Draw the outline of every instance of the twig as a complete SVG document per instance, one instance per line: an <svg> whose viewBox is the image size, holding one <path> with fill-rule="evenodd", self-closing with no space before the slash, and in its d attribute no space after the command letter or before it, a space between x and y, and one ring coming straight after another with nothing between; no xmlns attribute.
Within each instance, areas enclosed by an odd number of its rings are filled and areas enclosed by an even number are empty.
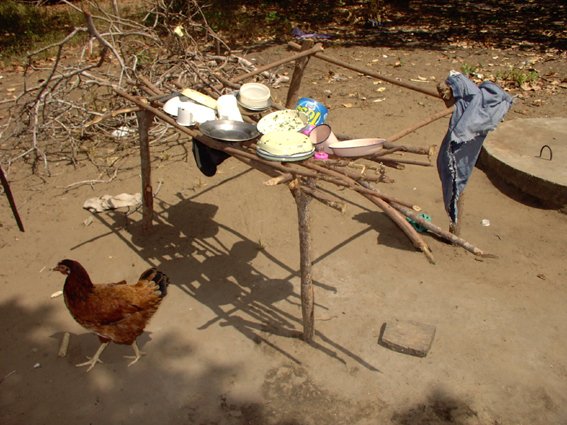
<svg viewBox="0 0 567 425"><path fill-rule="evenodd" d="M86 10L86 7L83 7L83 12L87 22L87 25L90 35L95 38L104 46L111 51L119 63L121 70L121 75L126 71L126 67L123 59L117 51L113 45L103 38L97 30L92 18L92 16L88 10ZM119 79L119 84L121 81L121 76Z"/></svg>
<svg viewBox="0 0 567 425"><path fill-rule="evenodd" d="M140 108L138 107L126 107L128 108L123 108L113 111L108 112L102 115L97 116L97 117L90 121L84 124L84 128L86 128L98 123L109 118L128 113L136 112L140 110Z"/></svg>
<svg viewBox="0 0 567 425"><path fill-rule="evenodd" d="M22 221L18 212L16 204L8 181L5 176L4 171L0 165L0 179L2 186L10 205L12 212L17 223L18 227L21 232L24 232L24 227Z"/></svg>
<svg viewBox="0 0 567 425"><path fill-rule="evenodd" d="M118 169L115 169L114 173L113 174L110 178L106 179L98 179L86 180L73 183L72 183L68 185L63 188L67 191L75 187L87 184L91 186L91 187L98 183L109 183L115 179L117 175Z"/></svg>
<svg viewBox="0 0 567 425"><path fill-rule="evenodd" d="M66 331L63 335L58 352L58 357L65 357L67 354L70 338L70 333Z"/></svg>
<svg viewBox="0 0 567 425"><path fill-rule="evenodd" d="M13 370L0 379L0 383L1 383L9 377L15 374L16 372L16 370Z"/></svg>

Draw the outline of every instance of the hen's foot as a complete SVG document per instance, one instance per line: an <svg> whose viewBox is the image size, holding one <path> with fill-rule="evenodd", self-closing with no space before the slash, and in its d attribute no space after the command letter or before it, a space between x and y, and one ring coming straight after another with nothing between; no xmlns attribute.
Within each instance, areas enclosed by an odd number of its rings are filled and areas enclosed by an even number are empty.
<svg viewBox="0 0 567 425"><path fill-rule="evenodd" d="M138 347L136 342L135 342L131 345L134 351L134 356L124 356L125 358L134 359L130 362L129 362L128 366L130 366L138 362L138 361L145 353L140 351Z"/></svg>
<svg viewBox="0 0 567 425"><path fill-rule="evenodd" d="M88 361L74 365L77 367L89 366L86 371L88 372L94 367L96 363L104 363L99 359L94 357L92 358L87 356L87 358L90 360Z"/></svg>
<svg viewBox="0 0 567 425"><path fill-rule="evenodd" d="M86 371L89 372L96 364L97 363L103 363L99 358L101 354L110 342L104 342L106 343L102 343L95 354L92 358L88 357L89 361L77 364L76 363L76 367L89 366Z"/></svg>

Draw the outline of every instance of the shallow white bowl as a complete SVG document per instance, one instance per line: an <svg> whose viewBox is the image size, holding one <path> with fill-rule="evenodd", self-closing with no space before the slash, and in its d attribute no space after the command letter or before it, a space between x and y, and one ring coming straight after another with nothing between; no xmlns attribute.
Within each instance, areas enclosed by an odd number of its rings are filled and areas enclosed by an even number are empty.
<svg viewBox="0 0 567 425"><path fill-rule="evenodd" d="M382 149L386 139L372 138L365 138L363 139L355 139L343 141L329 145L330 148L334 155L344 157L358 157L371 155L376 153Z"/></svg>
<svg viewBox="0 0 567 425"><path fill-rule="evenodd" d="M259 83L246 83L241 86L239 92L239 100L241 104L245 107L250 108L263 108L268 106L271 95L270 90L267 86Z"/></svg>

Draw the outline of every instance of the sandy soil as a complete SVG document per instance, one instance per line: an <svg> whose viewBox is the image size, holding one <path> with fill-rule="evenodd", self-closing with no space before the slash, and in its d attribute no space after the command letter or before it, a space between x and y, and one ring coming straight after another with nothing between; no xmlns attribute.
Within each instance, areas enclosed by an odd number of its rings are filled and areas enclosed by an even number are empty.
<svg viewBox="0 0 567 425"><path fill-rule="evenodd" d="M296 424L567 424L567 322L566 215L533 203L475 169L467 190L462 237L498 257L484 260L425 234L438 263L432 265L375 206L348 191L338 192L348 205L344 215L317 202L311 203L316 307L316 338L312 346L288 335L301 328L297 219L294 201L286 187L265 187L266 177L234 160L227 160L211 179L198 172L188 146L172 146L166 154L154 155L153 183L163 182L156 199L156 223L150 236L142 234L139 214L118 210L94 215L81 208L87 197L140 191L138 159L135 155L111 183L64 188L70 184L99 177L89 164L54 166L54 176L45 183L22 172L12 174L11 183L27 232L19 233L4 196L0 196L0 256L3 266L0 272L0 423L5 424ZM91 373L73 366L95 352L98 340L73 321L61 298L49 298L63 286L63 275L49 271L62 258L79 259L96 282L133 281L149 265L157 265L172 278L171 291L138 343L147 354L139 363L127 368L130 347L111 345ZM331 109L329 120L335 131L356 136L389 136L443 108L439 101L349 72L312 60L300 94L323 100ZM535 55L528 52L458 49L447 51L396 50L359 47L327 50L328 54L396 77L432 88L461 63L521 63ZM381 184L380 190L420 205L440 227L448 227L435 167L407 167L403 170L387 169L394 184ZM377 344L382 325L395 319L419 321L437 327L430 353L424 359L392 351ZM524 92L505 119L554 116L566 110L565 89L553 93ZM449 122L445 118L401 140L404 144L418 146L439 145ZM549 75L565 73L565 59L551 56L537 65ZM286 54L282 46L248 55L263 63ZM64 331L72 333L67 357L59 358L57 352ZM274 90L276 100L283 101L286 87ZM481 219L489 219L490 227L481 226Z"/></svg>

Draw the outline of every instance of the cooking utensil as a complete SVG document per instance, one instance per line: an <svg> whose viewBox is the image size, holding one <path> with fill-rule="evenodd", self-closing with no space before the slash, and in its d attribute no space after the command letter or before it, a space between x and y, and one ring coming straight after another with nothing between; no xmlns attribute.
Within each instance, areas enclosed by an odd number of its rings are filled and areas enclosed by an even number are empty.
<svg viewBox="0 0 567 425"><path fill-rule="evenodd" d="M204 134L212 138L223 141L232 142L239 142L251 140L259 136L260 134L254 125L245 122L229 120L214 120L205 122L199 126L200 131Z"/></svg>

